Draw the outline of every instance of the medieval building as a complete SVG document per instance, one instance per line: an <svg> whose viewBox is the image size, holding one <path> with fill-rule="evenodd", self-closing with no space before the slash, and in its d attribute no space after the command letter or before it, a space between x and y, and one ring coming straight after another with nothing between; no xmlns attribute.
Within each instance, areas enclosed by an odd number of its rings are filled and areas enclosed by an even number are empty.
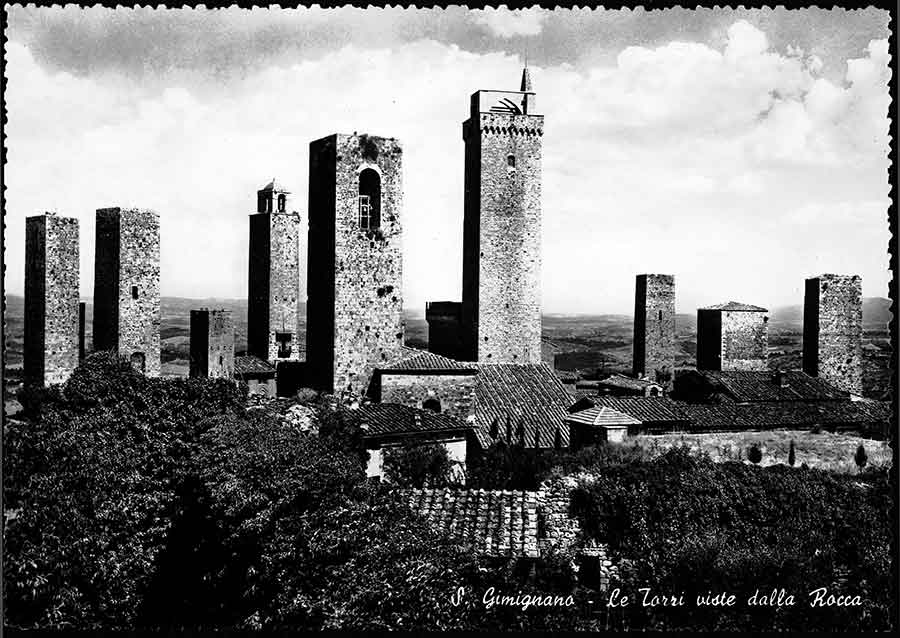
<svg viewBox="0 0 900 638"><path fill-rule="evenodd" d="M307 375L311 386L330 392L363 394L367 389L373 368L396 357L403 344L404 333L402 281L402 148L397 139L353 134L335 134L310 143L308 265L310 274L307 286Z"/></svg>
<svg viewBox="0 0 900 638"><path fill-rule="evenodd" d="M470 98L470 117L462 125L465 152L462 304L456 309L453 302L430 303L429 324L429 349L444 356L486 363L541 363L541 169L543 116L537 114L536 97L527 67L523 72L520 91L477 90Z"/></svg>
<svg viewBox="0 0 900 638"><path fill-rule="evenodd" d="M858 395L862 394L862 325L861 278L857 276L827 274L805 280L803 334L803 370L811 375L821 377L840 389Z"/></svg>
<svg viewBox="0 0 900 638"><path fill-rule="evenodd" d="M97 209L96 218L96 235L93 336L95 350L111 350L129 359L136 368L151 376L160 374L160 226L158 213L150 210L122 208Z"/></svg>
<svg viewBox="0 0 900 638"><path fill-rule="evenodd" d="M198 309L190 311L190 352L189 373L191 377L232 378L234 373L234 328L231 310Z"/></svg>
<svg viewBox="0 0 900 638"><path fill-rule="evenodd" d="M675 340L675 299L674 276L659 274L644 274L636 276L633 357L633 375L637 378L646 378L668 386L672 380L674 370Z"/></svg>
<svg viewBox="0 0 900 638"><path fill-rule="evenodd" d="M26 384L45 385L65 382L78 365L80 359L79 336L79 232L77 219L57 216L51 212L26 218L26 243L24 349L24 380Z"/></svg>
<svg viewBox="0 0 900 638"><path fill-rule="evenodd" d="M272 364L284 361L298 361L303 359L304 351L299 335L301 294L300 283L301 278L300 215L288 209L289 193L274 180L257 192L257 212L250 215L248 319L247 328L248 353Z"/></svg>
<svg viewBox="0 0 900 638"><path fill-rule="evenodd" d="M697 320L697 370L766 370L768 355L767 309L760 307L731 301L727 303L698 309Z"/></svg>

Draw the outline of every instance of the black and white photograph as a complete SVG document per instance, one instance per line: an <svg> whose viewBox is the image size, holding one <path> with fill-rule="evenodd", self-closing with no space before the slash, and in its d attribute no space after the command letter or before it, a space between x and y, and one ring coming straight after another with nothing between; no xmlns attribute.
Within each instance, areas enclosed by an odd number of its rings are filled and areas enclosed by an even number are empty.
<svg viewBox="0 0 900 638"><path fill-rule="evenodd" d="M868 6L489 6L114 6L5 4L3 53L2 628L12 633L54 630L98 632L511 631L889 632L898 626L896 248L897 6L880 0Z"/></svg>

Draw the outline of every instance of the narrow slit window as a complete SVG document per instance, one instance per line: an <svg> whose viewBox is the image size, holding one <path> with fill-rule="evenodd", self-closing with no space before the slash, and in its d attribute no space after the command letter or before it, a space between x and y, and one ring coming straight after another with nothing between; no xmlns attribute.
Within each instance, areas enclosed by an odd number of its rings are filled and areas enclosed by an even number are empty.
<svg viewBox="0 0 900 638"><path fill-rule="evenodd" d="M359 225L362 230L374 230L380 228L380 214L381 192L380 176L374 169L368 168L359 173Z"/></svg>
<svg viewBox="0 0 900 638"><path fill-rule="evenodd" d="M278 212L282 212L282 213L286 211L286 196L283 194L279 194L277 202Z"/></svg>
<svg viewBox="0 0 900 638"><path fill-rule="evenodd" d="M138 293L138 287L136 286L132 286L131 289L131 293L132 299L138 299L139 294Z"/></svg>
<svg viewBox="0 0 900 638"><path fill-rule="evenodd" d="M516 159L514 155L511 154L507 156L507 165L509 169L515 169L516 167Z"/></svg>

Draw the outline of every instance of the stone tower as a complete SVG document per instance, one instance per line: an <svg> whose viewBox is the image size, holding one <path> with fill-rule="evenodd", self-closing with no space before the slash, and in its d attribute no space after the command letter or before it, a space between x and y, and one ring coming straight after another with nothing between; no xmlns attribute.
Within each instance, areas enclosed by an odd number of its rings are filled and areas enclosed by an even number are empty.
<svg viewBox="0 0 900 638"><path fill-rule="evenodd" d="M77 219L57 216L51 212L26 218L26 241L24 355L23 375L26 384L45 385L61 383L67 380L79 362L79 231Z"/></svg>
<svg viewBox="0 0 900 638"><path fill-rule="evenodd" d="M675 340L675 295L674 276L661 274L643 274L636 277L633 358L633 376L638 377L647 377L659 383L668 383L672 381L674 370Z"/></svg>
<svg viewBox="0 0 900 638"><path fill-rule="evenodd" d="M191 377L202 377L231 379L234 371L234 328L231 310L220 310L201 309L190 311L190 367L189 372Z"/></svg>
<svg viewBox="0 0 900 638"><path fill-rule="evenodd" d="M697 370L726 371L732 370L763 371L768 370L768 340L767 333L768 317L766 308L731 301L727 303L698 309L697 322Z"/></svg>
<svg viewBox="0 0 900 638"><path fill-rule="evenodd" d="M862 393L862 327L861 278L857 276L825 274L805 280L803 343L803 370L808 374L821 377L836 387L858 395Z"/></svg>
<svg viewBox="0 0 900 638"><path fill-rule="evenodd" d="M311 142L309 184L309 250L308 307L307 350L310 379L317 388L338 393L366 393L373 367L399 355L404 335L402 284L402 149L397 139L353 134L336 134Z"/></svg>
<svg viewBox="0 0 900 638"><path fill-rule="evenodd" d="M470 117L462 124L465 146L465 173L462 305L462 338L464 359L488 363L541 363L541 160L544 117L537 114L535 95L527 67L523 72L520 91L478 91L471 96Z"/></svg>
<svg viewBox="0 0 900 638"><path fill-rule="evenodd" d="M161 363L160 354L160 225L158 212L143 209L108 208L96 210L96 235L93 337L95 350L111 350L129 359L135 367L150 376L159 376Z"/></svg>
<svg viewBox="0 0 900 638"><path fill-rule="evenodd" d="M274 179L257 193L257 213L250 215L248 318L247 330L248 353L274 364L281 361L301 361L304 355L299 336L301 292L300 287L301 268L300 253L300 236L301 220L298 212L289 212L289 194Z"/></svg>

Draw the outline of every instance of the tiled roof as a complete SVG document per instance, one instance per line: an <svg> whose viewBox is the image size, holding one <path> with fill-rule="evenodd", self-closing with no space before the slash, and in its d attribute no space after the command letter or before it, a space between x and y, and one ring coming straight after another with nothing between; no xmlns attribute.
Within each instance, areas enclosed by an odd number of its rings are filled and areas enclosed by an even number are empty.
<svg viewBox="0 0 900 638"><path fill-rule="evenodd" d="M380 368L381 370L406 371L457 370L473 370L477 369L477 364L470 362L461 362L433 353L424 350L403 346L402 345L400 355Z"/></svg>
<svg viewBox="0 0 900 638"><path fill-rule="evenodd" d="M812 403L796 401L762 402L748 404L680 404L680 409L690 419L691 429L706 430L735 430L803 426L879 425L890 421L890 404L886 402L866 401L841 401Z"/></svg>
<svg viewBox="0 0 900 638"><path fill-rule="evenodd" d="M541 448L555 447L558 432L561 445L566 448L569 443L569 434L565 422L567 410L574 400L547 364L478 364L475 404L477 435L482 447L487 447L496 440L489 433L495 423L499 438L505 440L508 426L513 440L518 442L520 429L523 435L524 447L535 447L536 435Z"/></svg>
<svg viewBox="0 0 900 638"><path fill-rule="evenodd" d="M663 423L682 424L686 423L686 418L680 408L681 404L666 397L613 397L601 396L588 399L596 406L601 406L609 407L632 417L643 423Z"/></svg>
<svg viewBox="0 0 900 638"><path fill-rule="evenodd" d="M539 553L538 544L538 516L539 494L533 491L504 491L429 489L398 490L407 500L412 509L420 514L441 533L453 541L478 554L502 557L537 557Z"/></svg>
<svg viewBox="0 0 900 638"><path fill-rule="evenodd" d="M570 415L565 419L570 423L584 424L591 426L617 426L640 425L641 423L638 419L618 411L606 406L595 406Z"/></svg>
<svg viewBox="0 0 900 638"><path fill-rule="evenodd" d="M781 372L786 383L783 388L776 378L776 373L768 371L700 371L689 373L702 375L708 383L710 391L727 393L735 402L807 400L840 400L849 398L849 393L839 390L823 379L811 376L801 371L791 371Z"/></svg>
<svg viewBox="0 0 900 638"><path fill-rule="evenodd" d="M263 374L274 376L276 371L274 367L267 362L253 355L248 355L244 356L236 356L234 359L234 372L235 376L256 376Z"/></svg>
<svg viewBox="0 0 900 638"><path fill-rule="evenodd" d="M364 427L367 432L367 436L391 434L399 434L453 430L472 429L472 425L455 417L425 409L421 409L399 404L387 403L376 403L363 406L355 410L348 411L348 419Z"/></svg>
<svg viewBox="0 0 900 638"><path fill-rule="evenodd" d="M598 386L608 386L638 391L642 391L648 387L654 386L659 388L659 384L649 380L632 378L621 374L614 374L598 382Z"/></svg>
<svg viewBox="0 0 900 638"><path fill-rule="evenodd" d="M700 309L707 310L738 311L765 312L769 311L765 308L757 306L733 301L729 301L729 302L705 307Z"/></svg>

